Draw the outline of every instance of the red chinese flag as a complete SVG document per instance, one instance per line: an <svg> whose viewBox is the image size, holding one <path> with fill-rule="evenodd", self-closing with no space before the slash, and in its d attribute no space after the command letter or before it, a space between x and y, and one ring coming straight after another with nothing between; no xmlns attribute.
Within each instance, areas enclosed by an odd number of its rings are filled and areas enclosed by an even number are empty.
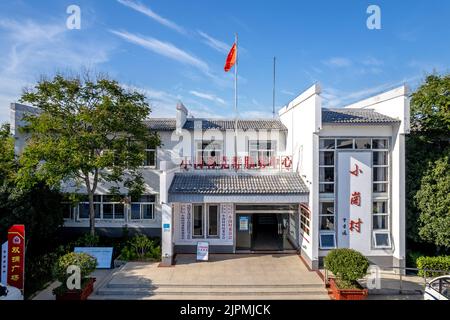
<svg viewBox="0 0 450 320"><path fill-rule="evenodd" d="M236 61L237 52L237 48L236 43L234 43L227 57L226 62L224 67L224 71L227 72L233 67Z"/></svg>

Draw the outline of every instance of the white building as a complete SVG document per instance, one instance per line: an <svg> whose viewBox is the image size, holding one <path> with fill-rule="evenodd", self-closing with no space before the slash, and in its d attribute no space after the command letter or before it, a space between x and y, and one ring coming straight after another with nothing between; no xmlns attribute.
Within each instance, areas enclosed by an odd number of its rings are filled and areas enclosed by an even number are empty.
<svg viewBox="0 0 450 320"><path fill-rule="evenodd" d="M211 253L268 252L298 251L312 268L317 269L330 249L340 247L353 248L363 253L374 263L386 266L403 266L405 258L405 136L409 131L409 98L403 86L339 109L325 109L322 105L319 86L315 85L301 94L280 110L278 119L252 120L239 120L235 131L235 119L201 119L188 117L188 110L181 104L177 106L176 117L168 119L151 119L146 122L150 130L158 131L162 141L162 147L147 149L147 160L142 169L146 183L146 196L126 202L112 202L108 195L108 185L100 186L96 198L97 227L102 231L120 232L124 226L155 236L162 236L162 263L171 264L176 253L194 253L198 241L209 241ZM81 202L77 207L67 210L65 227L79 229L89 226L87 204ZM26 138L15 129L24 112L31 112L29 107L12 104L12 130L17 140L16 151L20 152ZM71 186L65 186L68 192L84 192Z"/></svg>

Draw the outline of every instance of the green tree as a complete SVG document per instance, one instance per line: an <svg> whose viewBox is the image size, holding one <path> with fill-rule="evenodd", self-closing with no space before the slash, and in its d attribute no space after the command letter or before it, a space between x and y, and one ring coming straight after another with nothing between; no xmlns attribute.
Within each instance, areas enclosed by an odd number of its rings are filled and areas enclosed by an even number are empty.
<svg viewBox="0 0 450 320"><path fill-rule="evenodd" d="M419 236L424 240L433 243L439 247L450 248L450 157L447 155L450 154L450 147L447 154L433 163L427 171L422 179L420 188L416 194L415 198L420 212L419 221L420 225L419 232Z"/></svg>
<svg viewBox="0 0 450 320"><path fill-rule="evenodd" d="M150 115L150 108L144 95L136 91L123 88L118 82L101 75L92 80L89 76L68 77L59 74L51 79L42 79L32 88L25 91L21 98L21 102L28 103L39 109L38 115L28 115L24 118L28 124L25 129L31 136L21 156L18 177L19 187L25 188L39 181L45 181L50 187L61 187L62 183L76 182L78 187L85 187L89 199L90 217L90 234L95 235L95 214L93 200L99 183L108 183L113 186L109 189L112 194L117 194L120 184L128 188L129 195L142 193L144 183L139 168L144 160L144 149L147 144L160 145L159 135L150 132L143 122Z"/></svg>
<svg viewBox="0 0 450 320"><path fill-rule="evenodd" d="M431 217L435 214L431 211L440 212L436 218L446 210L446 215L450 214L448 203L446 208L438 207L445 204L445 199L441 197L439 202L426 204L427 199L431 198L429 184L437 170L445 164L445 156L449 155L450 145L450 74L442 75L434 74L427 76L423 84L411 95L411 132L406 141L406 160L407 234L408 238L416 242L426 241L442 246L442 241L437 242L431 239L428 231L433 227L425 225L431 222ZM433 192L440 194L445 188L445 184L441 184ZM440 239L445 234L435 235L435 239ZM425 211L425 204L429 207ZM445 174L442 179L446 178Z"/></svg>
<svg viewBox="0 0 450 320"><path fill-rule="evenodd" d="M10 133L10 128L9 124L4 124L0 126L0 185L2 185L11 179L13 174L15 170L14 145L14 140Z"/></svg>

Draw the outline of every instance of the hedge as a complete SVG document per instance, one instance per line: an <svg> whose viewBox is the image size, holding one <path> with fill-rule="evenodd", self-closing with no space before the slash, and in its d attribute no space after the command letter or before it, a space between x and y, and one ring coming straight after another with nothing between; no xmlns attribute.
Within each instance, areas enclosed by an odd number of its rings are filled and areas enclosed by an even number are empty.
<svg viewBox="0 0 450 320"><path fill-rule="evenodd" d="M450 272L450 256L439 256L431 257L424 256L417 258L416 263L419 270L418 275L421 276L435 277L443 275ZM436 272L426 271L423 269L436 270L441 270L447 273L441 272Z"/></svg>

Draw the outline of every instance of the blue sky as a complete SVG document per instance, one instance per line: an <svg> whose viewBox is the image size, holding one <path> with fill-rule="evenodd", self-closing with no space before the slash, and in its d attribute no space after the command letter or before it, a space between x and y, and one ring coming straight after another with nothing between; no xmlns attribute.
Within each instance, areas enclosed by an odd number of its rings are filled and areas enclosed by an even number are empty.
<svg viewBox="0 0 450 320"><path fill-rule="evenodd" d="M76 72L83 68L106 73L128 86L136 87L146 93L153 107L153 116L174 116L176 102L181 99L194 116L213 117L233 116L233 73L224 73L223 68L227 52L234 40L234 32L239 33L239 112L242 117L271 117L272 103L272 58L277 57L276 105L278 109L316 81L322 84L324 103L328 106L341 106L406 82L413 88L430 72L449 73L450 57L450 2L441 0L417 1L289 1L229 0L225 1L195 0L190 1L158 0L67 0L44 1L26 0L14 0L0 3L0 123L9 119L9 103L17 100L23 87L33 84L42 75L52 75L57 71ZM369 30L366 26L367 8L371 3L381 7L381 30ZM74 4L81 8L81 30L70 30L66 28L67 7Z"/></svg>

